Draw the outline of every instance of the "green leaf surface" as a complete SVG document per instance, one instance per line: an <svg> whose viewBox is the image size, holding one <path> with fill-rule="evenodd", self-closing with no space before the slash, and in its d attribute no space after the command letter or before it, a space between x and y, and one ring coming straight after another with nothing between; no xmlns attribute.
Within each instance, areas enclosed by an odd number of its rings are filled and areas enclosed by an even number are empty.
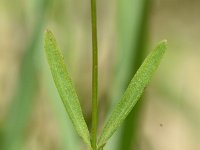
<svg viewBox="0 0 200 150"><path fill-rule="evenodd" d="M74 127L78 133L83 139L86 144L90 147L91 147L90 141L90 137L89 133L88 128L84 119L78 97L72 83L72 81L67 71L66 66L64 63L64 59L59 48L58 47L55 38L52 33L51 31L47 30L45 33L45 48L46 54L51 71L54 81L60 96L67 112L74 126Z"/></svg>
<svg viewBox="0 0 200 150"><path fill-rule="evenodd" d="M100 137L98 143L98 148L100 149L107 141L117 129L121 124L130 112L136 103L139 99L143 92L145 87L146 87L150 80L153 74L156 70L158 67L167 47L167 43L165 39L164 41L160 42L156 48L150 53L144 61L140 68L138 70L133 78L124 94L119 102L114 109L106 124Z"/></svg>

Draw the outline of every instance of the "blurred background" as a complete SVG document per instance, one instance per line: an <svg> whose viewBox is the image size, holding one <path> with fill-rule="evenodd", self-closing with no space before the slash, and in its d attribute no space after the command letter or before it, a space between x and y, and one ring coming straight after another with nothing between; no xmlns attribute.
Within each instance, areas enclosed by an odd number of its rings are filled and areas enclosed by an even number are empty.
<svg viewBox="0 0 200 150"><path fill-rule="evenodd" d="M97 0L98 16L99 75L99 133L102 129L105 121L114 106L122 95L131 79L149 51L153 49L160 40L168 39L168 50L159 68L143 96L124 123L107 144L104 150L200 150L200 144L200 72L200 40L200 0ZM20 0L16 1L0 0L0 7L0 150L82 150L87 149L76 134L64 109L53 82L44 52L43 43L43 32L48 28L53 32L64 55L67 67L77 91L85 118L89 128L91 127L91 34L90 11L90 0L83 1L79 0Z"/></svg>

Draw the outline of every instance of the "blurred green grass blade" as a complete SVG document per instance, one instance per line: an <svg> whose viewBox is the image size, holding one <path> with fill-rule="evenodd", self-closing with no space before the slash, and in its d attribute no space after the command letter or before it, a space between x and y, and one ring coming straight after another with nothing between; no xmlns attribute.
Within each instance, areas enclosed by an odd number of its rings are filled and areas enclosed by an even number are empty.
<svg viewBox="0 0 200 150"><path fill-rule="evenodd" d="M90 137L88 129L82 113L81 107L75 90L73 86L65 65L63 57L60 50L57 45L56 41L51 31L50 32L49 30L45 32L45 48L46 54L51 71L54 81L60 96L62 100L66 110L74 126L74 127L78 133L83 139L86 144L90 147Z"/></svg>
<svg viewBox="0 0 200 150"><path fill-rule="evenodd" d="M117 129L130 112L140 97L143 92L144 88L146 87L150 80L153 74L158 67L163 56L165 52L167 45L166 41L162 41L147 57L144 61L143 63L136 73L129 85L123 96L120 101L114 109L108 121L105 126L101 135L99 139L98 146L99 148L103 146L112 135Z"/></svg>
<svg viewBox="0 0 200 150"><path fill-rule="evenodd" d="M37 88L37 72L36 67L35 58L38 48L39 42L42 40L40 39L43 28L43 26L45 22L44 15L47 10L48 4L47 6L48 0L41 0L39 1L35 1L35 3L41 2L40 3L41 5L35 14L41 14L39 15L35 15L37 16L36 20L36 24L34 30L32 38L31 38L24 56L23 57L21 66L20 71L19 80L17 85L16 92L13 99L9 110L5 120L3 123L2 131L0 139L0 149L7 150L21 150L22 148L22 144L24 141L25 128L26 129L33 105L34 96L35 96Z"/></svg>
<svg viewBox="0 0 200 150"><path fill-rule="evenodd" d="M151 1L147 0L136 0L133 2L137 4L134 5L137 11L136 22L137 27L134 32L133 36L135 36L135 41L132 46L132 52L130 52L130 56L132 56L131 53L134 53L134 58L129 57L129 60L126 60L131 63L128 68L126 68L127 75L124 77L127 77L122 87L123 87L123 92L125 89L125 85L128 85L128 83L132 77L131 73L132 74L136 74L135 73L142 63L143 59L144 61L145 53L147 48L148 30L148 24L150 13L150 7ZM116 149L119 150L124 150L124 149L128 150L132 150L134 145L138 145L138 136L137 136L141 131L139 127L139 124L141 120L141 114L143 109L143 105L145 101L145 95L143 94L136 106L134 108L126 119L123 126L122 127L121 134L119 145ZM128 11L124 9L126 13ZM131 14L129 14L125 13L129 15Z"/></svg>
<svg viewBox="0 0 200 150"><path fill-rule="evenodd" d="M125 89L127 86L133 74L137 71L138 67L140 66L145 54L141 47L141 44L144 40L143 41L144 35L142 34L147 31L144 28L146 19L146 15L145 11L146 11L147 0L136 0L132 1L128 0L122 0L124 1L119 0L118 16L118 43L117 47L118 47L117 51L118 55L118 63L116 67L117 77L116 75L115 85L118 90L118 91L113 90L113 93L115 93L113 97L114 99L118 98L118 96L124 92L120 89ZM135 64L135 63L139 63L140 61L139 66ZM147 37L146 33L145 33L145 37ZM146 44L142 44L145 47ZM116 94L116 92L118 93L120 94ZM125 57L120 57L123 56Z"/></svg>
<svg viewBox="0 0 200 150"><path fill-rule="evenodd" d="M112 101L111 107L109 111L115 106L119 96L121 97L129 83L132 78L132 75L135 74L144 59L147 45L146 42L148 38L147 29L149 15L150 1L148 0L118 0L117 7L118 5L117 12L118 13L117 18L118 22L117 27L117 37L118 41L117 48L117 59L115 67L115 72L112 86L111 91L109 96ZM125 121L124 125L120 128L119 133L114 135L111 139L106 148L106 149L110 150L108 149L125 150L123 149L129 150L129 146L133 144L132 139L136 136L135 132L137 124L134 123L139 119L138 115L140 112L143 100L142 100L134 107L138 109L134 109ZM112 144L117 143L119 144Z"/></svg>

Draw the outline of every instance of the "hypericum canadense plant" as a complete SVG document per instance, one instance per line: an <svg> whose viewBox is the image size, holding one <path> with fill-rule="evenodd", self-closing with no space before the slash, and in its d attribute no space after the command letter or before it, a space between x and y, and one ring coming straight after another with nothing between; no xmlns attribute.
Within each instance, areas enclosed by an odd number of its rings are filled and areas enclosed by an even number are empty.
<svg viewBox="0 0 200 150"><path fill-rule="evenodd" d="M139 99L154 73L158 67L167 47L167 42L165 40L159 43L156 47L146 58L143 63L137 71L130 83L127 89L118 103L115 107L107 121L100 136L97 141L98 107L98 58L97 33L96 8L96 0L91 0L92 36L92 52L93 56L92 75L92 125L91 134L89 131L85 121L83 115L77 94L73 86L72 81L67 71L66 65L64 63L64 59L62 53L57 45L56 40L51 31L47 30L45 33L45 48L46 54L52 75L56 86L63 103L68 114L72 122L75 129L79 135L87 145L90 150L103 150L103 148L106 144L109 139L118 128L128 115Z"/></svg>

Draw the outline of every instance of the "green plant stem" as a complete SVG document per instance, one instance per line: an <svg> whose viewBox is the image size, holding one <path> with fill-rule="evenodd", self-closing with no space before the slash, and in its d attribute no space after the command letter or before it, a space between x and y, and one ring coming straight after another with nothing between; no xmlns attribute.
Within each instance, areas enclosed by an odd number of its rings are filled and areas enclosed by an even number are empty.
<svg viewBox="0 0 200 150"><path fill-rule="evenodd" d="M92 66L92 125L91 138L92 146L93 150L96 150L97 148L96 144L97 138L97 132L98 114L97 116L98 108L98 54L97 37L97 29L96 12L96 0L91 0L91 14L92 32L92 55L93 59Z"/></svg>

